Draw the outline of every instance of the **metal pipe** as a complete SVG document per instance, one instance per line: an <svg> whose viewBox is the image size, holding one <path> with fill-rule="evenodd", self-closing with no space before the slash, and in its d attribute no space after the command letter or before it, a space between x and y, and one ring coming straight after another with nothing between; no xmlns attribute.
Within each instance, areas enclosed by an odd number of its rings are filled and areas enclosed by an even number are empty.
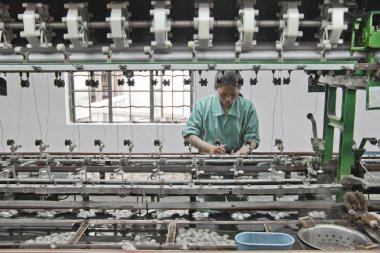
<svg viewBox="0 0 380 253"><path fill-rule="evenodd" d="M250 156L237 158L229 157L223 157L205 158L202 156L193 157L193 156L172 157L168 156L158 157L154 156L146 158L132 156L127 159L127 164L133 164L133 166L149 166L153 164L164 160L166 166L191 165L194 158L200 159L196 163L202 163L202 166L209 165L222 165L233 164L240 161L236 159L241 159L242 164L245 166L253 165L264 162L269 163L273 160L271 157L260 157ZM70 160L64 157L50 155L50 158L59 163L59 166L64 165L74 165L83 164L86 157L77 157L73 156ZM121 157L110 157L103 159L97 160L92 157L91 165L103 166L106 162L108 166L109 165L119 165ZM28 158L20 159L21 167L23 167L31 164L35 166L44 166L46 162L42 161L42 165L36 156ZM33 162L37 162L34 165Z"/></svg>
<svg viewBox="0 0 380 253"><path fill-rule="evenodd" d="M89 22L88 24L88 28L93 29L109 29L110 27L108 23L103 21L98 21L100 22Z"/></svg>
<svg viewBox="0 0 380 253"><path fill-rule="evenodd" d="M177 20L172 20L171 22L171 26L174 28L189 28L194 27L194 23L193 20L185 21L178 20L176 21Z"/></svg>
<svg viewBox="0 0 380 253"><path fill-rule="evenodd" d="M149 208L154 209L198 209L237 210L263 210L267 211L274 210L282 211L301 210L307 209L314 210L338 208L343 208L343 203L336 203L332 201L327 201L312 200L308 201L255 201L247 202L249 201L219 202L183 202L179 203L167 202L149 202ZM126 210L135 209L145 209L145 202L108 201L90 202L68 201L54 201L8 200L6 201L0 201L0 209L82 209L90 208L93 209L122 209ZM261 221L265 223L269 221Z"/></svg>
<svg viewBox="0 0 380 253"><path fill-rule="evenodd" d="M108 119L110 123L113 123L113 94L112 89L113 91L113 85L112 83L113 77L112 77L110 72L107 72L107 76L108 96L108 102L109 112Z"/></svg>
<svg viewBox="0 0 380 253"><path fill-rule="evenodd" d="M213 24L214 28L237 28L237 20L215 20ZM194 28L194 20L172 20L170 25L174 28ZM132 29L141 29L150 28L152 25L152 21L147 20L143 21L137 21L129 20L129 27ZM257 26L264 28L275 28L280 26L280 20L257 20ZM87 24L88 28L93 29L108 29L110 28L109 24L105 21L89 21ZM321 26L321 21L315 20L301 20L299 26L301 27L316 28ZM45 26L49 29L67 29L66 23L62 22L48 22ZM5 28L10 29L19 30L23 30L24 26L22 22L9 22L5 24Z"/></svg>
<svg viewBox="0 0 380 253"><path fill-rule="evenodd" d="M186 61L190 62L194 59L193 58L192 52L188 51L186 52L180 52L176 53L176 60L179 61ZM172 57L171 54L154 54L154 60L157 61L162 61L167 62L165 61L170 61L171 57Z"/></svg>
<svg viewBox="0 0 380 253"><path fill-rule="evenodd" d="M197 53L197 57L198 61L235 61L236 57L235 52L233 51L225 52L227 51L217 52L219 53L212 52L212 53L205 51L200 51Z"/></svg>
<svg viewBox="0 0 380 253"><path fill-rule="evenodd" d="M131 185L125 184L103 185L65 184L35 184L31 185L11 184L0 184L0 193L30 194L62 194L85 195L141 195L145 192L145 195L168 195L179 196L202 195L275 195L283 195L306 194L310 193L317 194L333 194L342 189L342 184L306 184L266 185L247 185L244 187L237 185L230 185L227 187L222 187L218 185L162 185L158 186L152 185Z"/></svg>
<svg viewBox="0 0 380 253"><path fill-rule="evenodd" d="M57 29L67 29L66 23L60 22L50 22L52 23L47 23L46 25L47 29L51 29L55 30L55 29L59 30Z"/></svg>
<svg viewBox="0 0 380 253"><path fill-rule="evenodd" d="M257 22L257 26L263 28L270 28L279 27L280 25L280 20L258 20ZM300 27L307 27L309 28L316 27L314 28L322 26L321 25L321 21L311 20L301 20L299 24Z"/></svg>
<svg viewBox="0 0 380 253"><path fill-rule="evenodd" d="M34 53L30 54L28 58L31 63L60 63L64 62L65 58L63 54L57 53L47 54Z"/></svg>
<svg viewBox="0 0 380 253"><path fill-rule="evenodd" d="M139 62L149 62L150 60L149 56L141 52L128 52L129 57L130 61ZM112 60L117 62L121 62L126 60L125 55L127 53L123 53L119 52L121 53L113 53L112 56Z"/></svg>
<svg viewBox="0 0 380 253"><path fill-rule="evenodd" d="M306 43L296 47L283 51L283 61L315 61L320 62L321 55L319 50L314 43ZM197 52L197 59L200 63L203 61L236 61L234 47L231 46L219 45L212 48ZM240 54L240 62L249 61L278 61L279 56L273 45L267 43L263 43L249 51ZM70 63L103 62L107 62L107 56L101 52L101 46L96 47L75 49L68 49L70 56ZM144 53L143 46L139 45L123 50L116 49L112 51L111 60L115 62L150 62L150 57ZM163 52L156 51L153 56L155 61L170 62L176 62L180 61L193 62L192 53L190 49L185 46L179 45L171 49L168 49ZM61 63L65 60L63 54L57 53L55 48L38 48L29 53L27 57L30 63ZM327 61L357 61L366 57L365 52L355 52L351 54L346 47L341 47L326 53L326 57ZM23 56L14 54L13 50L10 51L0 55L0 62L9 63L23 63ZM380 59L380 52L375 54L376 58Z"/></svg>
<svg viewBox="0 0 380 253"><path fill-rule="evenodd" d="M150 173L158 166L152 165L134 165L130 166L122 166L124 173ZM201 166L198 168L202 170L206 173L225 174L231 174L230 170L232 166L209 166ZM87 172L107 172L112 173L121 166L86 166ZM171 173L177 172L180 173L191 173L191 167L175 166L163 166L160 171ZM244 170L244 175L248 175L252 173L268 172L267 167L249 166L240 166L237 168ZM291 172L306 172L306 167L302 166L275 166L276 171ZM70 166L58 166L56 167L50 167L51 173L60 172L76 172L78 167ZM32 166L16 166L16 172L38 172L43 166L38 167Z"/></svg>
<svg viewBox="0 0 380 253"><path fill-rule="evenodd" d="M235 61L235 51L226 51L199 51L197 57L200 64L203 61ZM289 51L283 51L283 61L315 61L320 62L320 51ZM242 53L240 56L240 62L249 61L278 61L278 53L275 51L252 51L250 52ZM191 52L168 52L164 54L155 53L153 58L157 61L169 62L184 61L192 61ZM326 54L327 61L356 61L364 58L366 53L360 52L356 52L351 55L350 52L332 51ZM89 54L83 53L72 53L70 57L70 63L97 62L107 62L107 56L100 53L93 53ZM124 53L112 54L112 60L116 62L122 61L129 62L149 62L149 57L142 52L140 53ZM31 53L29 59L31 63L46 62L63 62L63 56L57 54L49 55ZM19 58L21 63L23 59L19 57L15 58L12 54L11 56L5 57L0 57L0 63L2 58L7 62L10 60L14 62ZM380 54L375 56L380 57Z"/></svg>
<svg viewBox="0 0 380 253"><path fill-rule="evenodd" d="M5 182L9 184L11 183L24 184L66 184L75 183L92 184L93 187L95 185L93 184L110 185L118 184L123 185L157 185L161 186L166 185L186 185L190 184L199 185L218 185L222 186L239 185L259 184L263 185L272 184L301 184L305 182L315 182L316 179L309 180L301 179L292 179L276 178L275 180L269 179L234 179L212 180L205 180L201 179L197 180L128 180L94 179L85 181L80 179L55 179L33 178L17 178L19 179L0 178L0 182L3 183Z"/></svg>
<svg viewBox="0 0 380 253"><path fill-rule="evenodd" d="M0 54L0 62L11 63L22 63L23 61L23 57L21 55L9 54Z"/></svg>
<svg viewBox="0 0 380 253"><path fill-rule="evenodd" d="M70 57L70 61L73 62L92 62L90 61L97 62L107 62L107 56L103 54L93 54L77 53L73 53Z"/></svg>
<svg viewBox="0 0 380 253"><path fill-rule="evenodd" d="M212 156L208 154L201 154L193 152L193 153L186 152L182 152L172 153L168 152L163 154L162 152L161 157L169 156L180 157L186 156L195 157L193 156L199 157L210 158L214 157L215 158L231 158L231 155L222 155ZM249 158L254 157L258 158L264 155L269 156L278 155L282 154L279 152L255 152L251 155L248 155L244 158ZM315 154L314 152L284 152L283 155L300 156L311 156ZM86 158L82 156L91 156L98 155L98 152L75 152L71 155L76 156L81 156L81 158ZM155 153L132 153L133 157L158 157ZM66 156L70 155L70 152L48 152L49 156ZM37 152L17 152L17 155L24 156L37 156L40 154ZM104 156L109 156L116 155L121 156L126 154L123 153L107 152L109 153L103 153ZM0 156L9 156L12 154L9 152L0 152ZM337 153L333 154L337 156Z"/></svg>
<svg viewBox="0 0 380 253"><path fill-rule="evenodd" d="M129 21L129 26L133 29L147 28L151 27L152 23L151 21Z"/></svg>
<svg viewBox="0 0 380 253"><path fill-rule="evenodd" d="M267 27L279 27L280 23L280 21L278 20L258 20L257 22L257 26L262 28Z"/></svg>
<svg viewBox="0 0 380 253"><path fill-rule="evenodd" d="M24 26L22 22L5 22L4 25L5 28L8 29L19 30L23 30L24 28ZM63 22L62 24L64 24Z"/></svg>
<svg viewBox="0 0 380 253"><path fill-rule="evenodd" d="M236 28L237 26L237 21L229 20L215 20L213 26L217 28Z"/></svg>
<svg viewBox="0 0 380 253"><path fill-rule="evenodd" d="M300 27L321 27L322 21L316 20L301 20L300 23Z"/></svg>
<svg viewBox="0 0 380 253"><path fill-rule="evenodd" d="M289 50L283 52L283 61L320 61L321 57L319 50L312 51L308 50L302 51ZM254 51L250 51L252 52L243 53L239 56L241 61L278 61L278 52L274 51L259 51L261 52ZM365 58L366 53L360 52L356 52L352 54L347 51L331 51L326 53L326 61L356 61ZM212 57L206 54L203 56L203 60L211 58Z"/></svg>
<svg viewBox="0 0 380 253"><path fill-rule="evenodd" d="M61 54L55 53L57 54L48 54L34 53L30 53L28 57L30 63L63 63L64 61L64 56ZM71 63L82 62L92 62L90 61L99 62L107 62L107 56L102 54L94 54L76 53L72 53L70 57L70 61ZM0 61L1 63L1 59L0 57Z"/></svg>

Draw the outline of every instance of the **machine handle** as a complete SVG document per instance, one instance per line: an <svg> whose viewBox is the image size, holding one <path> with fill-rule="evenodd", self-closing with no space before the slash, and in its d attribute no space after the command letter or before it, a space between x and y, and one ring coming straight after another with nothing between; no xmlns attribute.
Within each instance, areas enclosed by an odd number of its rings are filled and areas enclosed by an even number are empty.
<svg viewBox="0 0 380 253"><path fill-rule="evenodd" d="M316 122L314 118L312 113L308 113L307 116L308 119L311 120L312 124L312 129L314 142L315 141L318 139L317 130Z"/></svg>

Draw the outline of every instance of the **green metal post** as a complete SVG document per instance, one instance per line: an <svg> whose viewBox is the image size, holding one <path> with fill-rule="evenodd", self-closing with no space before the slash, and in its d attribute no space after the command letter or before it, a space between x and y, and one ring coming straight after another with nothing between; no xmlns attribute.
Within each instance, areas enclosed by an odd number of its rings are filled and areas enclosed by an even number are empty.
<svg viewBox="0 0 380 253"><path fill-rule="evenodd" d="M352 89L343 88L342 101L341 116L339 119L336 115L336 99L337 87L327 87L325 97L324 127L324 137L325 149L322 158L324 163L333 159L334 129L336 128L340 130L339 153L339 159L337 175L337 181L340 181L341 176L351 174L351 167L354 161L353 151L352 151L355 114L356 90Z"/></svg>
<svg viewBox="0 0 380 253"><path fill-rule="evenodd" d="M336 87L326 87L325 96L324 118L324 124L323 137L325 145L325 150L322 157L323 162L326 162L332 160L333 153L334 133L334 127L330 125L329 124L329 115L335 115L336 97Z"/></svg>
<svg viewBox="0 0 380 253"><path fill-rule="evenodd" d="M339 161L337 177L338 182L340 180L341 176L346 175L351 175L351 168L354 162L354 156L352 148L353 148L353 140L355 117L356 89L343 89L342 113L341 122L343 125L343 130L340 135Z"/></svg>

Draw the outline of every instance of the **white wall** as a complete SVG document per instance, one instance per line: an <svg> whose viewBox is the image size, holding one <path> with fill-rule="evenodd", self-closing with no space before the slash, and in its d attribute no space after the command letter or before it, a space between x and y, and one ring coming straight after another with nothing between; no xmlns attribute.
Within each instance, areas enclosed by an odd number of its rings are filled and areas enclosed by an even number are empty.
<svg viewBox="0 0 380 253"><path fill-rule="evenodd" d="M77 151L88 152L94 152L98 150L93 144L93 139L102 139L106 145L105 152L114 152L127 150L122 144L122 139L132 139L132 128L133 130L133 140L136 152L149 152L156 151L152 141L158 137L164 140L164 152L179 152L186 151L181 136L182 125L103 125L71 125L66 123L65 89L53 86L54 74L31 74L31 88L20 88L19 74L8 74L6 78L8 85L8 96L0 97L0 113L2 126L0 151L8 151L6 144L6 139L14 139L23 146L19 151L39 151L34 145L34 140L42 138L45 143L50 145L49 151L68 151L64 144L64 139L74 139L78 146ZM311 126L310 121L305 118L308 112L314 113L318 124L319 135L322 136L322 126L324 93L307 93L307 75L300 71L292 72L290 86L276 86L272 85L272 71L259 71L258 82L257 86L249 86L250 73L243 73L245 83L242 89L243 95L253 101L258 112L260 123L261 144L258 151L275 151L272 139L279 138L284 139L285 151L310 151ZM358 143L362 137L375 137L380 138L380 122L379 111L365 111L365 91L358 91L356 113L355 139ZM209 81L208 87L200 87L198 73L195 79L196 83L195 99L213 93L214 72L203 72L201 78L207 77ZM274 102L277 89L277 99L276 106L273 117ZM289 74L283 72L284 78ZM376 150L373 146L372 150Z"/></svg>

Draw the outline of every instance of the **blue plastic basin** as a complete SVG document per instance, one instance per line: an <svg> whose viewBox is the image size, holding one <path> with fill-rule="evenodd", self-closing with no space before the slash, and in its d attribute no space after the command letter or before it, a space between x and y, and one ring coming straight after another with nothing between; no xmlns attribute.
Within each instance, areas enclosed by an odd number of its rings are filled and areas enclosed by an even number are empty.
<svg viewBox="0 0 380 253"><path fill-rule="evenodd" d="M236 235L235 239L237 243L238 250L285 250L292 249L295 239L291 236L285 233L279 233L273 232L275 233L259 232L243 232Z"/></svg>

